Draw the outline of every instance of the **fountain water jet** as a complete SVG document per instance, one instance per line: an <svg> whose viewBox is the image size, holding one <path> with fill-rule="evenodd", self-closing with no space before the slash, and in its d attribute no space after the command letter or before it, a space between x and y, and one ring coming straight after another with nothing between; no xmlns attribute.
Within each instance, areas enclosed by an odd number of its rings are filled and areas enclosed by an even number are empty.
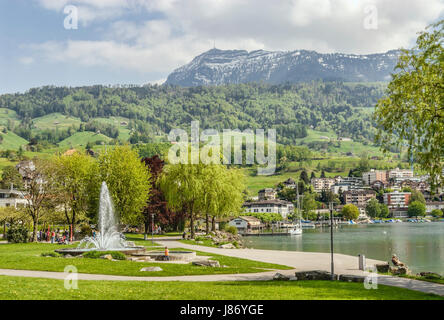
<svg viewBox="0 0 444 320"><path fill-rule="evenodd" d="M102 182L100 194L98 227L98 232L95 237L85 237L80 243L76 249L60 249L54 251L64 254L73 254L71 255L81 254L85 252L94 250L101 251L120 251L124 253L139 252L144 252L145 251L144 247L136 246L131 246L127 243L123 234L118 231L118 219L115 213L113 204L106 182Z"/></svg>

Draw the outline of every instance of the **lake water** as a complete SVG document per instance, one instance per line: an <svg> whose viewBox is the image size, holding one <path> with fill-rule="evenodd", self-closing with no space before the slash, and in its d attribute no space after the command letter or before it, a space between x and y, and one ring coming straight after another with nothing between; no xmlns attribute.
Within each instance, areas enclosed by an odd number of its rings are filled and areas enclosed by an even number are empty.
<svg viewBox="0 0 444 320"><path fill-rule="evenodd" d="M343 225L334 230L334 252L339 253L353 255L363 254L368 258L386 261L390 261L392 254L396 254L413 272L429 271L444 274L444 222L420 223L392 223L365 225ZM328 227L312 229L304 229L303 235L299 236L250 236L244 237L245 245L251 248L295 251L318 252L330 252L330 231Z"/></svg>

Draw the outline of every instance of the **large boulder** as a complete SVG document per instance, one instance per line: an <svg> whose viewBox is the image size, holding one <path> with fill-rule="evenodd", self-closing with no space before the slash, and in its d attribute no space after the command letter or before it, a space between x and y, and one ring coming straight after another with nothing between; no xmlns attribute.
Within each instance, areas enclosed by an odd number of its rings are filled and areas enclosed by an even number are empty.
<svg viewBox="0 0 444 320"><path fill-rule="evenodd" d="M280 273L276 273L273 277L273 280L278 281L286 281L290 280L290 277L287 276Z"/></svg>
<svg viewBox="0 0 444 320"><path fill-rule="evenodd" d="M358 282L363 283L365 279L365 276L352 275L342 274L339 276L339 280L341 281L348 282Z"/></svg>
<svg viewBox="0 0 444 320"><path fill-rule="evenodd" d="M308 271L296 272L295 274L296 280L331 280L331 273L326 271L319 270L315 270L313 271ZM335 274L333 279L337 279L337 275Z"/></svg>
<svg viewBox="0 0 444 320"><path fill-rule="evenodd" d="M375 265L377 272L384 273L388 273L390 269L390 267L389 263L384 263L382 264L377 264Z"/></svg>
<svg viewBox="0 0 444 320"><path fill-rule="evenodd" d="M394 266L399 267L403 267L406 265L400 261L396 254L393 255L391 260Z"/></svg>
<svg viewBox="0 0 444 320"><path fill-rule="evenodd" d="M163 269L157 266L155 267L145 267L139 270L142 272L156 272L163 271Z"/></svg>
<svg viewBox="0 0 444 320"><path fill-rule="evenodd" d="M198 266L202 266L215 267L219 268L220 266L220 265L219 261L215 260L202 260L200 261L193 261L192 264Z"/></svg>
<svg viewBox="0 0 444 320"><path fill-rule="evenodd" d="M405 266L399 266L395 267L391 267L390 269L390 272L394 275L404 275L409 274L409 271L407 267Z"/></svg>
<svg viewBox="0 0 444 320"><path fill-rule="evenodd" d="M236 248L232 243L228 243L226 244L220 245L219 248L228 249L236 249Z"/></svg>

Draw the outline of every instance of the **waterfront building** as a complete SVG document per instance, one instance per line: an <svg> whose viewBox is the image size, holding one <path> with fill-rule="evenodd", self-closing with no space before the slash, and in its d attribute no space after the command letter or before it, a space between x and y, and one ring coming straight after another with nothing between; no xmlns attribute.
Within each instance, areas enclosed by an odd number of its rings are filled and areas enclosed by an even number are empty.
<svg viewBox="0 0 444 320"><path fill-rule="evenodd" d="M376 198L376 192L373 190L351 190L349 191L345 191L343 194L345 204L353 204L359 207L364 207L366 206L368 201L373 198Z"/></svg>
<svg viewBox="0 0 444 320"><path fill-rule="evenodd" d="M239 233L245 233L253 231L259 231L262 226L261 222L258 218L249 216L241 216L232 220L228 223L231 227L232 226L236 227Z"/></svg>
<svg viewBox="0 0 444 320"><path fill-rule="evenodd" d="M402 192L394 191L396 192L385 193L384 196L384 203L390 208L407 208L410 200L411 194L410 192Z"/></svg>
<svg viewBox="0 0 444 320"><path fill-rule="evenodd" d="M429 201L431 202L426 202L426 213L429 213L436 209L440 210L444 210L444 202L442 201Z"/></svg>
<svg viewBox="0 0 444 320"><path fill-rule="evenodd" d="M294 212L294 205L290 202L282 200L275 199L273 200L264 200L260 201L246 202L242 205L245 213L279 213L285 219L290 214Z"/></svg>
<svg viewBox="0 0 444 320"><path fill-rule="evenodd" d="M25 193L21 191L12 188L10 189L0 189L0 207L15 207L13 208L23 207L28 205L28 201L25 197Z"/></svg>

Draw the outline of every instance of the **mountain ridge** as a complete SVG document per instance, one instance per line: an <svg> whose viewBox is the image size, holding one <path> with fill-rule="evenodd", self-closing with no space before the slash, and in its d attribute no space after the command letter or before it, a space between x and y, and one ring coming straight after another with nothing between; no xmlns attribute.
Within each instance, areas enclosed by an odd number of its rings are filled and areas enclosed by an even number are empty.
<svg viewBox="0 0 444 320"><path fill-rule="evenodd" d="M176 69L167 77L166 84L185 86L232 84L255 82L263 82L273 84L305 82L314 80L360 82L366 82L389 81L397 61L400 50L390 50L384 53L377 53L364 55L337 53L320 53L308 50L284 51L275 51L255 50L249 52L245 50L223 50L214 48L197 56L189 63Z"/></svg>

